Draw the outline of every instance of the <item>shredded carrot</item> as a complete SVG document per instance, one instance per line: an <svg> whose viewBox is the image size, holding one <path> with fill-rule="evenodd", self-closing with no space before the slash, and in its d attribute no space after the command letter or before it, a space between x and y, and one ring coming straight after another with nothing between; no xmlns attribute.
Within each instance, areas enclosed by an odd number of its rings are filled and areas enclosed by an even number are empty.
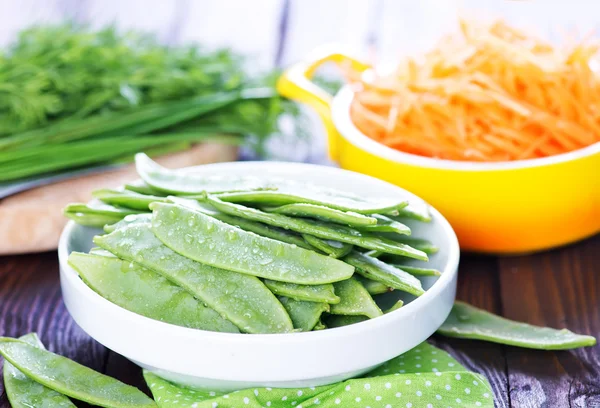
<svg viewBox="0 0 600 408"><path fill-rule="evenodd" d="M561 49L499 21L487 25L461 20L459 33L443 38L436 48L417 59L405 59L390 75L380 75L374 72L362 76L355 72L346 72L348 79L355 84L356 91L350 112L354 124L366 135L390 147L411 153L436 158L469 161L501 161L531 159L564 153L600 142L600 72L596 71L599 64L596 60L600 45L588 39Z"/></svg>

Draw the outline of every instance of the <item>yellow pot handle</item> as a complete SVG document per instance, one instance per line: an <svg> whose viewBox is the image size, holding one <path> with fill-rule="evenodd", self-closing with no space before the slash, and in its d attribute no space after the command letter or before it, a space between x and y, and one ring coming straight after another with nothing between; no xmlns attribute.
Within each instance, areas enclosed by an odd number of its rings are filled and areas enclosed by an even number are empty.
<svg viewBox="0 0 600 408"><path fill-rule="evenodd" d="M283 72L277 83L277 90L281 95L290 99L305 103L313 108L320 116L325 126L329 143L329 155L333 160L337 160L338 154L338 140L339 136L332 121L331 114L331 107L332 95L314 83L310 80L318 68L326 62L334 62L339 65L343 63L350 63L351 68L359 73L371 67L369 65L350 56L338 46L329 45L317 49L308 58L293 65Z"/></svg>

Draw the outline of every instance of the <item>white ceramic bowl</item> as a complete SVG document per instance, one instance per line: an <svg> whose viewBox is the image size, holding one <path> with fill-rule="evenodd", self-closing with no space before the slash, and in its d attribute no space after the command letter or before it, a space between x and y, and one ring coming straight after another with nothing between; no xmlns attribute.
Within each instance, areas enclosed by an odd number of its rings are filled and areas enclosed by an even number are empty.
<svg viewBox="0 0 600 408"><path fill-rule="evenodd" d="M431 257L430 264L443 272L439 279L427 278L421 279L427 292L418 298L395 291L385 295L383 301L385 307L401 297L408 303L398 310L380 317L350 326L313 332L288 334L228 334L185 328L153 320L128 311L106 300L87 287L67 262L68 254L73 251L87 252L92 246L92 237L101 231L69 222L62 234L58 248L62 293L67 309L78 325L100 343L143 367L168 380L202 388L226 391L256 386L271 387L299 387L325 385L362 374L388 360L409 350L429 337L442 323L449 313L455 298L459 249L456 236L446 219L432 208L433 221L429 223L410 222L414 236L427 238L439 245L440 251ZM265 162L237 162L206 165L194 168L194 172L209 174L253 175L306 181L363 195L395 196L412 200L420 200L401 188L374 178L345 170L306 164Z"/></svg>

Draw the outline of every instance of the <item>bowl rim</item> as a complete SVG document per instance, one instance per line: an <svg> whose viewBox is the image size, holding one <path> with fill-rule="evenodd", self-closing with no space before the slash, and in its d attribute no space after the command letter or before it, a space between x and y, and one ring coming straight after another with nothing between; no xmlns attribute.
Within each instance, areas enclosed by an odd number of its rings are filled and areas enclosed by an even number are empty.
<svg viewBox="0 0 600 408"><path fill-rule="evenodd" d="M64 228L59 239L58 250L59 265L64 273L61 273L76 290L88 297L89 301L120 312L129 320L137 320L145 326L154 326L156 330L170 330L172 336L188 338L196 338L200 337L217 341L226 341L230 343L250 344L262 344L269 343L275 345L285 342L294 343L306 340L317 341L324 338L337 337L341 339L375 327L387 325L394 321L408 316L431 300L438 296L447 286L452 284L457 275L460 256L460 250L457 237L450 224L442 214L429 204L432 218L439 222L450 243L448 249L448 259L440 277L435 281L431 288L423 294L399 309L376 318L342 327L316 331L291 333L256 334L242 333L224 333L184 327L152 319L127 310L105 299L90 288L80 279L78 274L68 263L68 244L74 228L78 226L73 220L69 221ZM339 172L350 173L352 177L374 179L401 191L406 195L424 201L419 197L400 187L373 177L343 169L306 163L246 161L236 162L215 163L184 168L190 171L211 167L217 170L221 167L272 166L282 166L295 167L300 171L307 168L330 174Z"/></svg>
<svg viewBox="0 0 600 408"><path fill-rule="evenodd" d="M596 154L600 154L600 142L569 152L541 158L521 160L496 162L479 162L459 161L426 157L400 151L386 146L368 137L355 126L351 119L350 108L355 92L350 84L342 87L333 98L331 105L331 112L333 124L341 136L360 149L380 157L393 161L426 168L449 170L472 171L501 171L540 167L552 165L576 160Z"/></svg>

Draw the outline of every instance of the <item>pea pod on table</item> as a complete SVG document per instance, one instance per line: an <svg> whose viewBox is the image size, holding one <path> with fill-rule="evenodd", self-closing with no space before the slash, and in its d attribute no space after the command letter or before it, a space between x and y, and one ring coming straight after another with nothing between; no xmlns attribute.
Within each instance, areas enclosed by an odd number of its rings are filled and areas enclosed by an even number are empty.
<svg viewBox="0 0 600 408"><path fill-rule="evenodd" d="M143 153L138 153L135 157L136 171L143 181L153 189L164 193L176 195L186 195L197 194L207 192L211 193L252 190L270 188L274 188L257 178L241 176L227 176L213 175L207 176L187 171L185 172L167 169L159 165Z"/></svg>
<svg viewBox="0 0 600 408"><path fill-rule="evenodd" d="M179 254L164 245L153 233L150 224L137 224L124 227L107 235L95 237L94 242L101 247L106 249L124 259L136 262L143 266L156 272L186 290L192 295L206 304L246 333L276 333L292 331L292 324L288 315L272 292L256 277L229 271L202 264Z"/></svg>
<svg viewBox="0 0 600 408"><path fill-rule="evenodd" d="M16 339L0 337L0 354L11 364L34 381L62 394L95 405L107 408L157 408L155 402L138 389L95 371L66 358Z"/></svg>
<svg viewBox="0 0 600 408"><path fill-rule="evenodd" d="M390 287L410 293L416 296L420 296L424 291L420 281L412 275L384 262L380 260L358 252L354 251L343 259L347 262L356 267L357 273L367 278L381 282Z"/></svg>
<svg viewBox="0 0 600 408"><path fill-rule="evenodd" d="M66 396L51 389L35 381L24 374L9 362L5 362L3 371L5 390L10 403L13 408L30 408L34 407L53 408L77 408ZM19 338L19 340L41 349L45 349L38 337L35 333L31 333Z"/></svg>
<svg viewBox="0 0 600 408"><path fill-rule="evenodd" d="M373 318L383 315L381 310L377 305L368 292L356 278L351 278L340 282L336 282L334 286L336 293L341 299L338 304L331 305L330 310L330 314L349 315L362 315Z"/></svg>
<svg viewBox="0 0 600 408"><path fill-rule="evenodd" d="M224 332L239 332L237 327L223 318L214 310L205 306L182 288L172 283L159 274L143 267L136 263L106 256L74 252L69 255L68 262L78 273L87 285L106 299L128 310L153 319L181 326L206 330Z"/></svg>
<svg viewBox="0 0 600 408"><path fill-rule="evenodd" d="M155 234L162 242L180 254L199 262L224 269L284 282L314 285L334 282L350 278L355 268L343 262L316 252L267 238L239 229L200 212L174 204L152 203L153 215L152 227Z"/></svg>
<svg viewBox="0 0 600 408"><path fill-rule="evenodd" d="M597 343L594 337L574 333L566 329L559 330L546 327L535 326L524 323L509 320L457 300L454 305L449 316L436 333L451 337L481 340L520 347L545 350L563 350L586 346L593 346Z"/></svg>
<svg viewBox="0 0 600 408"><path fill-rule="evenodd" d="M368 249L379 250L388 253L424 260L428 260L427 255L423 252L406 245L384 237L377 236L338 224L326 223L316 220L309 220L294 218L279 214L268 213L252 208L228 202L224 202L215 196L207 195L203 198L199 197L220 211L232 215L295 231L304 234L312 235L320 238L343 242Z"/></svg>
<svg viewBox="0 0 600 408"><path fill-rule="evenodd" d="M294 203L276 207L263 207L263 211L298 217L305 217L314 218L350 226L367 226L377 224L377 219L372 216L365 215L350 211L343 211L328 207L319 205L303 203Z"/></svg>
<svg viewBox="0 0 600 408"><path fill-rule="evenodd" d="M285 297L280 297L279 299L289 314L295 329L299 329L302 331L310 331L319 323L322 313L330 311L330 305L326 303L301 301Z"/></svg>
<svg viewBox="0 0 600 408"><path fill-rule="evenodd" d="M311 285L302 285L291 283L281 282L265 279L264 282L267 287L275 294L297 300L301 301L322 302L331 304L340 303L340 298L335 294L333 284Z"/></svg>

